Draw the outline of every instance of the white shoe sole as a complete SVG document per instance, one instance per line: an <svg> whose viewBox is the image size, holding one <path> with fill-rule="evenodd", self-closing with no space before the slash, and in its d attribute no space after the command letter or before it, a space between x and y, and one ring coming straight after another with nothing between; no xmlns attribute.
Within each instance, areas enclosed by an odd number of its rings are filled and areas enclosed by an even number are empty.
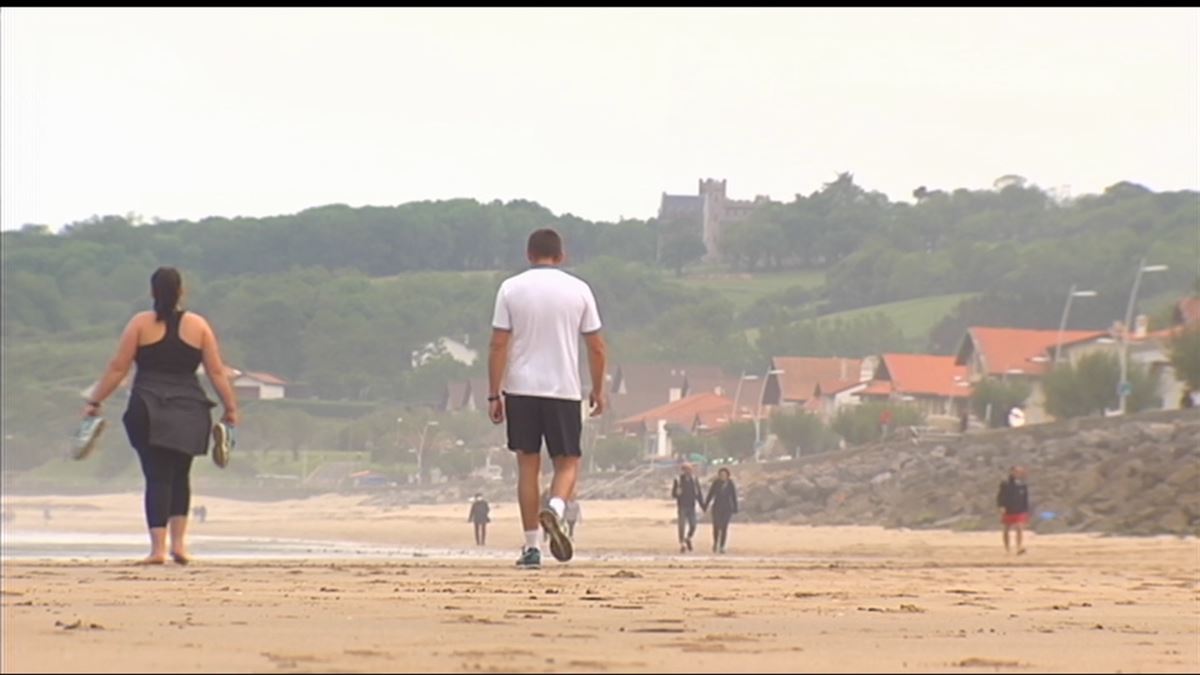
<svg viewBox="0 0 1200 675"><path fill-rule="evenodd" d="M227 466L229 461L229 454L228 440L224 423L219 423L214 425L212 433L213 439L212 457L214 462L218 467L223 468Z"/></svg>
<svg viewBox="0 0 1200 675"><path fill-rule="evenodd" d="M544 529L550 536L550 550L555 559L561 562L569 561L573 556L573 544L563 529L554 511L550 509L543 509L539 514L539 521Z"/></svg>

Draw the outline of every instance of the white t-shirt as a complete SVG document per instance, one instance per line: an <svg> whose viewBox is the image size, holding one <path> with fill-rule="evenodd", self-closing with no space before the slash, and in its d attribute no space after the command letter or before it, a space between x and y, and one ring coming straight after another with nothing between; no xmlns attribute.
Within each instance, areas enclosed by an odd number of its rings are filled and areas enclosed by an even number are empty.
<svg viewBox="0 0 1200 675"><path fill-rule="evenodd" d="M601 322L593 293L587 283L555 267L537 266L505 280L498 290L492 324L494 328L511 331L508 363L503 388L506 393L559 399L582 400L579 370L579 334L600 331Z"/></svg>

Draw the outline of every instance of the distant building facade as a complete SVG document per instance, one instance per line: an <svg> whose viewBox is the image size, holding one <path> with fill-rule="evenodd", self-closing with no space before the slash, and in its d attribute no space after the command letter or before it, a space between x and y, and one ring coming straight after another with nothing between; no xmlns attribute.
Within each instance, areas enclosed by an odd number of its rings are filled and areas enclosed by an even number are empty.
<svg viewBox="0 0 1200 675"><path fill-rule="evenodd" d="M720 240L723 228L731 223L744 221L758 204L769 201L767 196L758 196L753 200L730 200L726 191L726 180L699 179L697 195L671 195L663 192L658 217L660 221L675 220L696 224L707 250L705 261L712 261L720 257Z"/></svg>

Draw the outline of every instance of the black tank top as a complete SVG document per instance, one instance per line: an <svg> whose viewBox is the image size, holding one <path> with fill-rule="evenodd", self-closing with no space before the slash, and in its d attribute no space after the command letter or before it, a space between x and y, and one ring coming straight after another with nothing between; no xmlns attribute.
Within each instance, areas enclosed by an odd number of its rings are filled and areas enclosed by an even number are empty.
<svg viewBox="0 0 1200 675"><path fill-rule="evenodd" d="M149 371L175 373L195 373L202 360L202 351L185 343L179 336L179 328L185 309L176 313L166 321L166 333L160 341L138 347L135 358L139 371Z"/></svg>

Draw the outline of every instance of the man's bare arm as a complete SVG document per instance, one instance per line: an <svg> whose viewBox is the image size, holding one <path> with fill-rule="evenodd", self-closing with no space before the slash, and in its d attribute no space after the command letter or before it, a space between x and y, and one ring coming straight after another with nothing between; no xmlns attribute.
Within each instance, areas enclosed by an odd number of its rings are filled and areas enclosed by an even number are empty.
<svg viewBox="0 0 1200 675"><path fill-rule="evenodd" d="M584 335L588 353L589 366L592 383L592 390L588 400L593 407L592 416L598 416L602 414L607 406L606 396L604 391L607 354L606 342L598 331Z"/></svg>
<svg viewBox="0 0 1200 675"><path fill-rule="evenodd" d="M490 342L488 367L489 375L489 416L494 423L498 424L504 421L504 413L503 402L499 398L506 368L511 331L494 328Z"/></svg>

